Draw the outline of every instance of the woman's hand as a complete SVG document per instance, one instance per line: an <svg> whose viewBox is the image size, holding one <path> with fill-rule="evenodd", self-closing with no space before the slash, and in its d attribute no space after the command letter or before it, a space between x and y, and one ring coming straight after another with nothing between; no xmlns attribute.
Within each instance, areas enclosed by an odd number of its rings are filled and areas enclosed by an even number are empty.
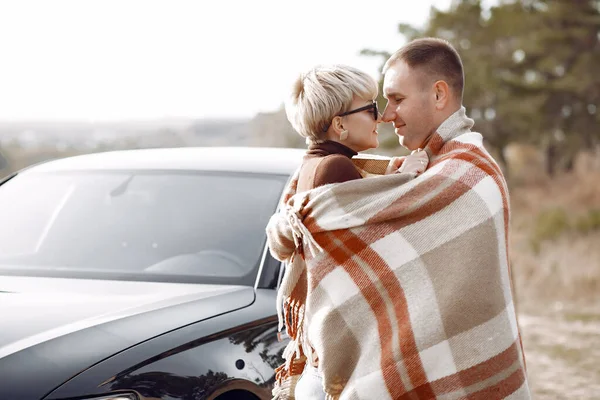
<svg viewBox="0 0 600 400"><path fill-rule="evenodd" d="M397 173L399 169L402 165L406 157L402 156L404 157L392 157L386 169L385 174L386 175Z"/></svg>
<svg viewBox="0 0 600 400"><path fill-rule="evenodd" d="M424 150L418 150L420 151L415 151L408 156L406 156L404 161L399 168L397 172L412 172L418 175L425 171L429 163L429 158L427 154Z"/></svg>

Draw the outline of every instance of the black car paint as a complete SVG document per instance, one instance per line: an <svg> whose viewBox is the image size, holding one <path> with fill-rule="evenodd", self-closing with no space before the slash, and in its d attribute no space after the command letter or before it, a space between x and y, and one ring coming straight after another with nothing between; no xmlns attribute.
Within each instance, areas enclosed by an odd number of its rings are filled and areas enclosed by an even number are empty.
<svg viewBox="0 0 600 400"><path fill-rule="evenodd" d="M238 389L262 399L270 397L270 389L274 380L274 368L282 362L281 355L286 342L278 339L275 309L275 289L280 273L280 263L266 253L258 288L242 287L234 291L181 304L170 305L118 319L45 341L0 359L0 400L20 400L81 398L81 396L109 394L116 390L133 390L143 398L203 400L221 391ZM226 357L214 357L210 363L206 363L207 354L229 355ZM239 370L240 360L245 366ZM186 325L185 321L196 321Z"/></svg>
<svg viewBox="0 0 600 400"><path fill-rule="evenodd" d="M212 318L210 323L197 323L160 336L122 352L86 370L49 394L45 399L50 400L73 398L83 393L90 395L99 395L114 391L133 391L145 398L202 400L211 398L225 388L234 389L243 388L261 398L269 397L271 385L274 381L274 368L281 363L281 355L286 343L278 340L276 317L269 313L275 303L274 290L258 289L255 303L248 307Z"/></svg>
<svg viewBox="0 0 600 400"><path fill-rule="evenodd" d="M126 317L80 330L45 341L12 354L0 359L0 400L32 400L42 398L62 383L100 361L106 359L123 350L170 331L178 329L189 321L203 321L219 314L244 307L253 302L255 294L252 287L244 287L239 290L199 300L162 308Z"/></svg>

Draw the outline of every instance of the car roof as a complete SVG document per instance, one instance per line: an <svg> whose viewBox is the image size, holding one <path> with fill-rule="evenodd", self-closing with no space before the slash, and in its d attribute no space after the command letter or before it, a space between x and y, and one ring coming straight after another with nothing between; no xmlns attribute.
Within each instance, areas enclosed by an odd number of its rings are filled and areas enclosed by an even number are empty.
<svg viewBox="0 0 600 400"><path fill-rule="evenodd" d="M301 163L305 150L286 148L232 147L187 147L185 148L169 148L122 150L82 155L45 162L29 168L30 172L49 172L89 170L187 170L220 171L280 174L290 175Z"/></svg>

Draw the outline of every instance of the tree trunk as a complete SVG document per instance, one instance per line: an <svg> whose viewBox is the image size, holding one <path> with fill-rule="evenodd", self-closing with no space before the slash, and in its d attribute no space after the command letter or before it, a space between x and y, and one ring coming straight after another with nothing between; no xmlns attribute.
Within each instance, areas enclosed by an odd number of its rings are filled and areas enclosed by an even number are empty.
<svg viewBox="0 0 600 400"><path fill-rule="evenodd" d="M554 143L550 143L546 146L545 153L546 151L545 164L545 169L547 174L551 177L555 175L555 171L557 160L557 148Z"/></svg>

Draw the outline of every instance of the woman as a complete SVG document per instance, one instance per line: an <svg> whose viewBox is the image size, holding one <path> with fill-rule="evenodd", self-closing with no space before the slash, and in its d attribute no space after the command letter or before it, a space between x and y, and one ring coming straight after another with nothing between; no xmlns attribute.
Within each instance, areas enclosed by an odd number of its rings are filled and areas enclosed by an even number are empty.
<svg viewBox="0 0 600 400"><path fill-rule="evenodd" d="M308 149L298 173L297 184L293 189L294 192L305 192L324 185L340 183L362 178L361 173L352 161L352 157L362 151L378 147L378 136L377 127L381 120L376 101L378 90L377 82L369 75L355 68L341 65L316 67L299 76L294 84L290 100L285 106L288 119L295 130L306 139ZM314 363L307 362L303 367L304 371L295 388L295 397L300 400L307 399L325 399L321 378ZM389 163L386 174L402 172L412 174L413 177L424 171L428 161L426 153L420 152L405 158L394 158ZM277 393L282 393L276 388L275 397L286 397Z"/></svg>
<svg viewBox="0 0 600 400"><path fill-rule="evenodd" d="M286 104L286 113L293 128L307 140L308 150L300 170L298 185L298 191L303 191L327 184L344 182L362 177L350 159L359 152L378 147L377 128L380 118L375 100L378 90L376 81L367 74L354 68L346 66L315 67L299 76L293 87L290 102Z"/></svg>

